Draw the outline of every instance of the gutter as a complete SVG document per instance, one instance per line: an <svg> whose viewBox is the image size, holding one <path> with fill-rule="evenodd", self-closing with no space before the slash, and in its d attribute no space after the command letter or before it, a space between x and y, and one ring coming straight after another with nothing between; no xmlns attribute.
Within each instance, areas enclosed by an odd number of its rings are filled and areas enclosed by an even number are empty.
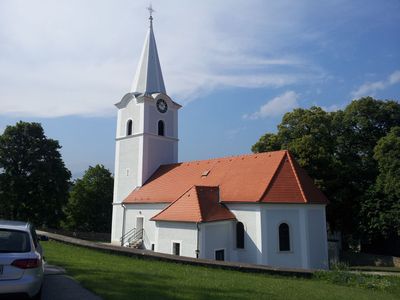
<svg viewBox="0 0 400 300"><path fill-rule="evenodd" d="M197 230L197 244L195 252L196 252L196 258L199 258L199 252L200 254L199 245L199 230L200 232L199 224L201 223L197 222L196 224Z"/></svg>
<svg viewBox="0 0 400 300"><path fill-rule="evenodd" d="M121 240L121 246L124 246L124 238L123 238L125 231L125 219L126 213L125 215L126 206L122 203L121 202L121 206L123 209L123 216L122 225Z"/></svg>

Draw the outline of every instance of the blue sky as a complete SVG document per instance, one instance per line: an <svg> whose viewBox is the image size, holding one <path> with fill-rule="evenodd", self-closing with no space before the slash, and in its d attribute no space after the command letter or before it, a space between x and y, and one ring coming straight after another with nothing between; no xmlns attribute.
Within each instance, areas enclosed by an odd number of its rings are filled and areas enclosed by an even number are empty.
<svg viewBox="0 0 400 300"><path fill-rule="evenodd" d="M176 101L184 105L179 115L179 160L184 161L247 153L262 134L275 131L284 113L298 107L321 106L328 110L342 109L353 99L368 95L381 99L400 99L400 2L396 0L374 1L370 0L336 1L273 1L257 0L203 1L153 0L154 14L154 29L167 91ZM20 120L41 122L48 137L59 140L64 161L76 178L90 165L101 163L113 171L116 109L113 105L130 89L148 26L147 1L41 0L30 1L4 0L0 2L0 133L7 126Z"/></svg>

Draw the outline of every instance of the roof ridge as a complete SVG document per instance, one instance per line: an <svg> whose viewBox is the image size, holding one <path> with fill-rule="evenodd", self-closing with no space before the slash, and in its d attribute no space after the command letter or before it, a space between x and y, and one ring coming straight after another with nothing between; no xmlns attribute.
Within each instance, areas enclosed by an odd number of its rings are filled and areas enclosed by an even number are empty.
<svg viewBox="0 0 400 300"><path fill-rule="evenodd" d="M290 165L295 176L296 182L297 182L302 196L305 204L306 202L307 204L307 198L306 200L305 194L303 189L302 184L298 176L297 171L293 163L290 152L288 151L287 150L287 154Z"/></svg>
<svg viewBox="0 0 400 300"><path fill-rule="evenodd" d="M160 165L163 166L168 166L186 164L190 164L194 163L210 161L221 160L225 160L234 158L238 158L255 156L262 155L262 156L273 153L284 152L289 151L287 150L276 150L274 151L263 152L257 153L251 153L247 154L233 155L221 157L216 157L208 159L204 159L188 161L183 161L175 163Z"/></svg>

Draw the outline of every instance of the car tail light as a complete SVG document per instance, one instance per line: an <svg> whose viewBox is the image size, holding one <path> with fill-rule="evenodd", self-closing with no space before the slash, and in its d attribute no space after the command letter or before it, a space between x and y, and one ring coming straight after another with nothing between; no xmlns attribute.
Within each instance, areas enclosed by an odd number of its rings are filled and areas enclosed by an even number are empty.
<svg viewBox="0 0 400 300"><path fill-rule="evenodd" d="M37 259L19 259L14 261L13 261L11 265L18 268L23 269L27 269L36 268L40 266L41 266L41 260Z"/></svg>

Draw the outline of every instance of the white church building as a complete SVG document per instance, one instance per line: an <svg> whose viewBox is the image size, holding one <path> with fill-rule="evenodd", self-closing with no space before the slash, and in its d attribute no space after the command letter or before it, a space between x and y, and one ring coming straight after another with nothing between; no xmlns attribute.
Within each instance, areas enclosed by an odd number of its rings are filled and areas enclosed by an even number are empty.
<svg viewBox="0 0 400 300"><path fill-rule="evenodd" d="M316 187L313 182L288 151L279 151L186 162L178 162L178 111L182 107L167 95L161 70L153 29L153 19L150 15L150 24L131 92L127 93L116 105L118 109L116 138L115 175L111 243L175 255L267 265L271 266L310 269L327 269L328 263L327 236L325 210L328 200Z"/></svg>

